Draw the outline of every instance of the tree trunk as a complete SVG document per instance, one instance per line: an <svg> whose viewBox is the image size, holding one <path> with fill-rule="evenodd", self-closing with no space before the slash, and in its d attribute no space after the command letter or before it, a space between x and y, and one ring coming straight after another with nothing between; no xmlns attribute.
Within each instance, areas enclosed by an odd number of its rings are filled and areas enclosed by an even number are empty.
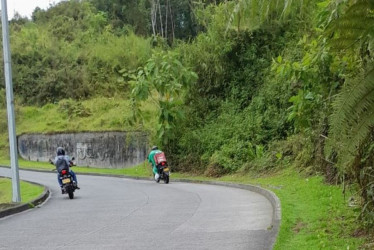
<svg viewBox="0 0 374 250"><path fill-rule="evenodd" d="M171 5L169 5L170 17L171 22L172 38L172 43L175 39L175 26L173 17Z"/></svg>
<svg viewBox="0 0 374 250"><path fill-rule="evenodd" d="M169 0L166 0L165 13L165 38L168 39L168 13L169 5L169 3L170 5Z"/></svg>
<svg viewBox="0 0 374 250"><path fill-rule="evenodd" d="M160 0L158 0L159 17L160 23L160 31L161 37L164 37L164 33L163 26L162 16L161 7Z"/></svg>
<svg viewBox="0 0 374 250"><path fill-rule="evenodd" d="M156 36L156 16L157 12L155 0L150 0L151 4L151 21L153 36Z"/></svg>

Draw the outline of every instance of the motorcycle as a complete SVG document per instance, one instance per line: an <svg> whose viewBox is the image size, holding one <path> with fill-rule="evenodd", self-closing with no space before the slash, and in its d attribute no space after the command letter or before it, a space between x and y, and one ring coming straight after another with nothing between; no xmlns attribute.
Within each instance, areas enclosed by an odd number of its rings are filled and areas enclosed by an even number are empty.
<svg viewBox="0 0 374 250"><path fill-rule="evenodd" d="M163 180L165 184L169 184L170 170L166 161L163 161L157 165L158 173L159 177L157 179L156 177L156 182L159 183L161 179Z"/></svg>
<svg viewBox="0 0 374 250"><path fill-rule="evenodd" d="M69 171L69 169L63 169L59 171L59 177L57 177L61 180L62 186L62 194L68 194L69 198L72 199L74 198L74 192L77 188L77 186L72 177ZM75 164L74 162L73 162L75 158L73 156L72 160L69 161L69 168L76 165ZM53 163L51 160L50 162L53 164Z"/></svg>

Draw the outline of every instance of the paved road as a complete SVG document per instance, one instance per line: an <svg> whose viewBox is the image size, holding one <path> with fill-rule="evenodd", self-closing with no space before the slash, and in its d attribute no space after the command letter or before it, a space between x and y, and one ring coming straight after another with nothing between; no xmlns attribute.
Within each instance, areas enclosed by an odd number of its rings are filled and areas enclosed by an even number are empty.
<svg viewBox="0 0 374 250"><path fill-rule="evenodd" d="M91 250L96 249L204 249L269 249L267 228L271 225L272 213L272 207L269 201L261 195L245 190L212 185L180 183L160 184L150 181L135 180L118 178L78 175L78 180L82 190L76 190L74 200L69 200L67 196L60 194L55 173L44 173L24 171L20 171L21 179L37 182L49 187L52 194L51 198L41 207L0 219L0 249L63 249L70 248ZM0 168L0 176L10 176L10 169Z"/></svg>

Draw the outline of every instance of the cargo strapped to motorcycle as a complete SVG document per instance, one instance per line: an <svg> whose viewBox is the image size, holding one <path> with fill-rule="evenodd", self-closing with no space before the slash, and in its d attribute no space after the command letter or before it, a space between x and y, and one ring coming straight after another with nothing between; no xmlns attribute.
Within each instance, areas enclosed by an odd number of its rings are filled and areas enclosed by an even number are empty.
<svg viewBox="0 0 374 250"><path fill-rule="evenodd" d="M165 152L159 152L161 153L156 153L154 157L154 158L156 165L157 165L163 162L166 162L166 157L164 153Z"/></svg>

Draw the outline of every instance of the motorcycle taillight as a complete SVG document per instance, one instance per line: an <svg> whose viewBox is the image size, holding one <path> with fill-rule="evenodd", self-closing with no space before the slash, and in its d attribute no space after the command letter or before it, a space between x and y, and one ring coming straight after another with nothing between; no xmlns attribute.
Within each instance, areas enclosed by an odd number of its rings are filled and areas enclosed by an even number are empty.
<svg viewBox="0 0 374 250"><path fill-rule="evenodd" d="M63 175L67 174L67 170L62 170L61 173Z"/></svg>

